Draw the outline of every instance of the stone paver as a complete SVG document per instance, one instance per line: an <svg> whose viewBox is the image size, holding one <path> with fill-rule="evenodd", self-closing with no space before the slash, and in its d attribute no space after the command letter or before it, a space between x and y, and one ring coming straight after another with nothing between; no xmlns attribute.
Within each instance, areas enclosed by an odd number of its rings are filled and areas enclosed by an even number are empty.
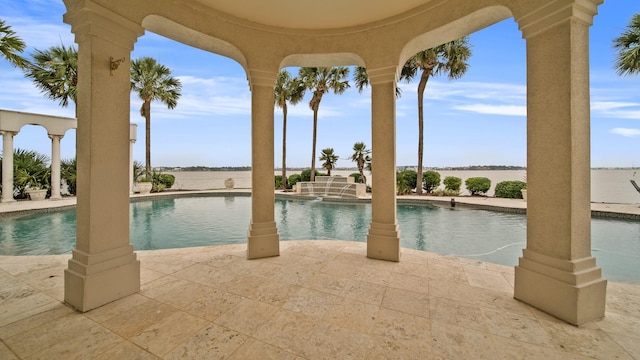
<svg viewBox="0 0 640 360"><path fill-rule="evenodd" d="M5 359L102 359L115 358L148 359L221 358L244 359L262 355L268 359L483 359L640 359L640 307L620 304L640 304L640 285L610 283L606 317L578 328L548 316L512 298L511 282L503 280L513 276L512 268L492 264L474 263L473 268L466 260L403 248L401 262L396 263L367 259L365 243L338 241L290 241L281 243L280 258L247 260L238 256L246 245L239 245L139 252L143 273L151 267L193 259L191 264L164 268L166 272L143 283L143 291L83 314L69 308L48 294L63 283L48 283L36 276L49 276L47 271L28 277L22 276L30 266L61 272L69 256L6 257L0 259L0 305L0 358ZM248 291L246 282L254 277L264 279L253 291ZM455 274L446 282L433 272ZM303 276L299 276L304 264L310 264Z"/></svg>
<svg viewBox="0 0 640 360"><path fill-rule="evenodd" d="M338 241L289 241L281 243L281 256L247 261L244 256L245 244L136 252L141 262L142 291L83 314L62 303L63 273L70 255L13 257L0 255L0 359L199 359L208 358L321 359L325 358L374 359L640 359L640 285L608 283L606 317L577 328L513 299L513 268L403 248L400 263L366 259L366 243ZM75 205L75 198L56 201L26 201L0 204L0 213L30 211ZM527 209L523 200L461 197L455 200L463 206ZM632 204L593 204L592 211L635 216L640 216L640 207ZM449 199L420 196L407 196L402 198L429 201L449 206Z"/></svg>

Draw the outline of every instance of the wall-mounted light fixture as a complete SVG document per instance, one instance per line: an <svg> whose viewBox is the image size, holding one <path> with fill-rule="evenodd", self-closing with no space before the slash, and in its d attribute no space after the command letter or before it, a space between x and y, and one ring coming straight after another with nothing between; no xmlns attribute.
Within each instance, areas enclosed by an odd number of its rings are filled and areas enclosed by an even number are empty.
<svg viewBox="0 0 640 360"><path fill-rule="evenodd" d="M120 59L114 60L114 58L112 57L110 57L110 75L113 76L113 71L117 70L121 63L125 61L125 59L124 57Z"/></svg>

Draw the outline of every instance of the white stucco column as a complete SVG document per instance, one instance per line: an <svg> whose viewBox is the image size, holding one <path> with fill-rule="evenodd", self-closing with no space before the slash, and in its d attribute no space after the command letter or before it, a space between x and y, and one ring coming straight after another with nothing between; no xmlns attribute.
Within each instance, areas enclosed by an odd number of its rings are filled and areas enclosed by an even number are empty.
<svg viewBox="0 0 640 360"><path fill-rule="evenodd" d="M13 193L14 190L13 185L13 176L14 178L13 169L13 137L18 133L11 131L0 131L3 141L3 149L2 172L2 197L1 199L3 203L14 202Z"/></svg>
<svg viewBox="0 0 640 360"><path fill-rule="evenodd" d="M274 207L275 195L274 186L274 89L277 72L250 70L249 75L252 103L252 126L252 201L251 220L248 233L247 252L247 259L253 259L279 255L279 235L275 224Z"/></svg>
<svg viewBox="0 0 640 360"><path fill-rule="evenodd" d="M76 245L65 271L65 301L77 309L84 312L139 291L140 285L140 266L129 240L129 221L130 81L130 53L136 40L144 31L142 27L88 0L80 2L65 0L68 11L64 16L64 21L71 25L78 48L77 155L77 210Z"/></svg>
<svg viewBox="0 0 640 360"><path fill-rule="evenodd" d="M52 145L51 170L51 193L50 200L57 200L61 199L60 188L61 190L61 165L60 142L64 135L54 135L48 134L49 138L51 139Z"/></svg>
<svg viewBox="0 0 640 360"><path fill-rule="evenodd" d="M394 261L400 261L400 231L398 226L396 208L396 151L395 110L396 66L377 69L368 69L368 73L372 90L372 166L373 170L372 175L372 220L367 239L367 257L371 258Z"/></svg>
<svg viewBox="0 0 640 360"><path fill-rule="evenodd" d="M130 194L134 194L134 182L133 175L134 177L133 168L133 146L137 139L137 124L130 124L130 133L129 156L129 188Z"/></svg>
<svg viewBox="0 0 640 360"><path fill-rule="evenodd" d="M590 168L589 48L589 27L600 0L582 1L580 5L561 9L544 9L518 20L527 44L527 133L528 173L527 245L515 271L515 297L565 321L578 325L603 316L605 309L606 281L601 276L601 271L591 253Z"/></svg>

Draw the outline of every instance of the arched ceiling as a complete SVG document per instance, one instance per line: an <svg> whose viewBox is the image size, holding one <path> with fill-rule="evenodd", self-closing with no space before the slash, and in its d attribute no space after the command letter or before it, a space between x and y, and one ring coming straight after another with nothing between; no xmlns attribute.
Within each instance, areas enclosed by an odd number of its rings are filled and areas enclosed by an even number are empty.
<svg viewBox="0 0 640 360"><path fill-rule="evenodd" d="M403 13L422 5L432 2L434 0L324 0L318 1L296 0L195 0L209 7L231 15L237 18L259 24L276 27L294 29L335 29L363 25L384 20Z"/></svg>

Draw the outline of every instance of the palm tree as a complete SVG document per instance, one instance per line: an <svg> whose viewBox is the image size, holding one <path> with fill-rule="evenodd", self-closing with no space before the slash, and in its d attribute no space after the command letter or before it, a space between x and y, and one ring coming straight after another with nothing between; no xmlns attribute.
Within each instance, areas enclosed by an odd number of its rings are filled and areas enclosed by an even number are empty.
<svg viewBox="0 0 640 360"><path fill-rule="evenodd" d="M369 80L366 68L361 66L357 66L354 70L354 82L357 88L360 93L369 85ZM401 89L398 87L396 87L395 92L396 98L400 98L401 94Z"/></svg>
<svg viewBox="0 0 640 360"><path fill-rule="evenodd" d="M424 91L428 81L431 76L435 76L443 73L447 75L450 80L459 78L463 76L469 66L467 61L471 55L471 51L468 41L468 37L463 37L426 50L421 51L408 60L403 67L400 78L404 79L408 82L421 70L420 80L418 86L418 119L419 123L418 134L418 179L422 179L423 163L423 103ZM416 194L422 194L422 185L420 181L416 189Z"/></svg>
<svg viewBox="0 0 640 360"><path fill-rule="evenodd" d="M8 60L11 65L15 67L24 69L29 65L29 61L18 54L23 52L26 47L26 43L16 35L9 25L6 24L4 20L0 20L0 53L4 58Z"/></svg>
<svg viewBox="0 0 640 360"><path fill-rule="evenodd" d="M283 120L282 171L282 185L285 189L288 187L286 173L286 140L287 118L287 104L288 102L294 105L301 101L305 92L305 88L299 78L292 78L290 74L285 70L281 70L278 75L274 91L275 99L275 105L283 110Z"/></svg>
<svg viewBox="0 0 640 360"><path fill-rule="evenodd" d="M155 59L149 57L145 57L131 61L131 90L136 92L139 96L143 103L140 109L140 113L145 119L146 165L146 172L147 176L151 176L150 128L151 124L151 111L150 107L151 101L156 100L163 102L170 109L177 107L177 101L181 95L181 84L180 80L171 76L171 70L161 64L157 63Z"/></svg>
<svg viewBox="0 0 640 360"><path fill-rule="evenodd" d="M326 148L322 150L319 160L325 162L321 165L327 170L328 174L328 176L331 176L331 170L335 168L336 165L339 158L338 156L334 154L334 149L332 148Z"/></svg>
<svg viewBox="0 0 640 360"><path fill-rule="evenodd" d="M346 67L333 67L329 68L323 67L307 67L300 68L298 76L303 83L305 88L314 91L309 104L314 113L312 151L311 174L310 181L314 181L315 177L316 141L317 139L317 127L318 111L323 95L331 90L336 94L341 94L350 87L347 78L350 70Z"/></svg>
<svg viewBox="0 0 640 360"><path fill-rule="evenodd" d="M36 50L32 55L34 61L25 68L25 75L32 80L35 85L50 99L58 102L63 107L67 107L70 101L76 103L77 95L78 69L78 54L76 49L72 46L67 47L62 44L59 46L53 46L45 50Z"/></svg>
<svg viewBox="0 0 640 360"><path fill-rule="evenodd" d="M366 178L364 174L365 165L371 162L371 156L370 158L371 151L370 149L366 149L366 145L362 142L356 142L353 147L354 152L351 157L351 161L356 162L360 175L359 180L360 183L366 183Z"/></svg>
<svg viewBox="0 0 640 360"><path fill-rule="evenodd" d="M640 13L633 16L629 24L621 36L614 39L614 48L618 50L618 54L614 65L617 71L618 75L631 75L640 73Z"/></svg>

